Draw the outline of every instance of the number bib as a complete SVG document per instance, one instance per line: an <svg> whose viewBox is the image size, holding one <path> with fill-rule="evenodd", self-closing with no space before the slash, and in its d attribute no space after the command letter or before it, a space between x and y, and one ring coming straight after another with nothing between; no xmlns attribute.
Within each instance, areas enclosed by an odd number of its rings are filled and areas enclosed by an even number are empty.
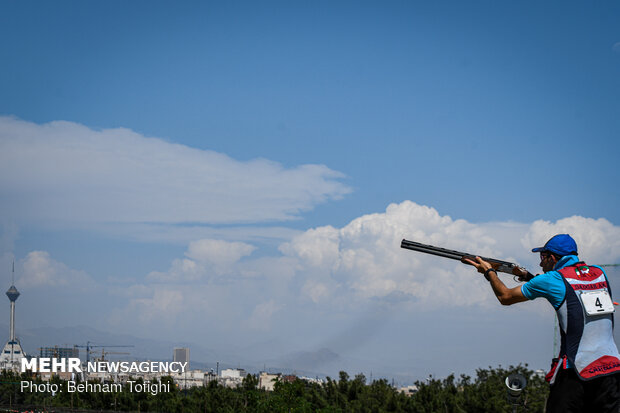
<svg viewBox="0 0 620 413"><path fill-rule="evenodd" d="M587 315L592 316L596 315L609 314L615 311L613 303L607 291L603 290L596 291L583 291L581 294L581 300L583 304L584 309Z"/></svg>

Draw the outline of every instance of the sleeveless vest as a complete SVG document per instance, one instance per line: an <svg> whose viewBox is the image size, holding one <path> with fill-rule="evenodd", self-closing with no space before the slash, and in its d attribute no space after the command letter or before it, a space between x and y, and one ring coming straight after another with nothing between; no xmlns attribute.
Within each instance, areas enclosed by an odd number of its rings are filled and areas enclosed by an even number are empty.
<svg viewBox="0 0 620 413"><path fill-rule="evenodd" d="M588 315L584 303L585 296L581 294L585 292L599 292L604 291L611 296L608 280L602 269L580 262L574 265L558 270L562 277L566 287L566 295L557 312L561 334L561 347L559 356L565 369L567 365L567 360L572 364L581 379L587 380L615 373L620 371L620 356L613 337L613 313ZM557 370L550 372L551 383L553 383Z"/></svg>

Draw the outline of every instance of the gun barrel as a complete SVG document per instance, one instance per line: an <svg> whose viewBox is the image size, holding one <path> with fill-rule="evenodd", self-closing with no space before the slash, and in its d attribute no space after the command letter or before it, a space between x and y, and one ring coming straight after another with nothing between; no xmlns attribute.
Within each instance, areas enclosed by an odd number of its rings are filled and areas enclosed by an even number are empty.
<svg viewBox="0 0 620 413"><path fill-rule="evenodd" d="M466 256L471 256L473 255L453 250L437 247L431 245L423 244L403 239L401 243L401 248L408 249L416 251L439 256L452 259L459 260Z"/></svg>
<svg viewBox="0 0 620 413"><path fill-rule="evenodd" d="M422 252L426 254L430 254L440 256L438 257L450 258L454 260L460 260L464 257L473 255L467 253L436 247L431 245L421 244L418 242L410 241L405 239L400 243L400 247L403 248L414 251Z"/></svg>
<svg viewBox="0 0 620 413"><path fill-rule="evenodd" d="M403 239L401 242L401 248L407 249L429 254L461 261L465 257L473 259L476 255L448 249L433 246ZM513 263L492 258L481 257L482 259L495 265L494 266L498 271L512 274L512 269L518 265Z"/></svg>

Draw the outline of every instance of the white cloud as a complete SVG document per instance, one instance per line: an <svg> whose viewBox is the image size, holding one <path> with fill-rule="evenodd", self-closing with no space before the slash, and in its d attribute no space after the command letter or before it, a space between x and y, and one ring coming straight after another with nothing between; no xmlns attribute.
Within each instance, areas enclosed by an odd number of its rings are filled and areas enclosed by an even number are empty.
<svg viewBox="0 0 620 413"><path fill-rule="evenodd" d="M173 261L169 270L165 272L153 271L147 275L147 280L151 282L172 282L195 281L207 276L207 270L204 265L202 265L190 259L184 258L182 259L176 259Z"/></svg>
<svg viewBox="0 0 620 413"><path fill-rule="evenodd" d="M554 223L542 220L535 221L522 239L523 246L530 249L541 246L555 234L568 233L575 239L579 250L579 256L588 262L601 264L616 263L620 258L620 229L604 218L596 219L574 216L558 220Z"/></svg>
<svg viewBox="0 0 620 413"><path fill-rule="evenodd" d="M230 242L212 239L203 239L190 243L186 256L200 262L208 263L217 267L226 268L237 262L243 257L251 254L257 248L249 244L238 242Z"/></svg>
<svg viewBox="0 0 620 413"><path fill-rule="evenodd" d="M282 253L299 261L297 276L306 280L301 292L316 302L324 302L329 295L335 300L345 297L359 299L379 298L390 299L394 294L430 305L450 306L489 303L495 300L482 279L473 269L456 261L404 250L399 247L402 238L501 259L509 259L529 267L532 272L537 272L538 255L530 253L531 248L541 245L552 235L563 232L570 232L578 242L581 257L592 263L616 262L620 256L620 228L603 219L597 220L575 216L554 222L536 221L530 225L513 223L493 223L475 224L441 215L434 209L406 201L388 206L385 213L365 215L354 220L341 229L326 227L309 230L281 246ZM510 275L505 275L506 282L511 283Z"/></svg>
<svg viewBox="0 0 620 413"><path fill-rule="evenodd" d="M127 304L113 309L107 319L115 326L121 324L128 330L148 334L163 326L172 334L185 334L198 338L201 333L195 327L208 328L210 334L247 342L249 331L253 338L286 335L292 327L301 341L308 330L317 338L324 334L322 327L311 327L319 317L326 325L324 331L337 330L338 323L353 322L371 309L382 312L387 318L392 312L427 314L438 312L471 311L482 314L499 306L487 282L473 268L451 260L401 249L400 240L404 238L525 264L533 272L537 272L538 256L529 251L555 233L568 232L578 241L582 258L591 263L617 262L620 249L620 229L606 220L575 217L561 219L556 222L537 221L533 223L472 223L442 215L432 208L407 201L389 205L383 213L365 215L338 229L329 226L310 229L279 246L280 253L272 256L254 252L255 246L245 243L203 238L190 243L184 254L172 262L168 270L152 273L122 290L116 285L108 286L108 294ZM55 277L73 273L61 263L53 262L47 253L33 252L27 258L31 269L28 282L44 285ZM545 303L519 307L527 313L540 312ZM509 275L500 275L507 284L516 285Z"/></svg>
<svg viewBox="0 0 620 413"><path fill-rule="evenodd" d="M319 306L344 313L366 307L370 301L377 300L386 303L409 303L420 308L449 308L463 306L496 306L496 300L484 279L473 268L452 260L401 249L400 244L402 238L520 263L535 273L539 271L537 254L530 253L531 248L541 245L554 233L570 232L579 244L582 257L591 263L616 262L620 253L620 229L604 219L595 220L581 217L564 218L554 223L539 221L530 224L507 222L477 224L441 215L435 209L406 201L389 205L385 212L366 215L353 220L341 229L328 226L310 229L280 245L281 256L252 258L253 246L245 243L206 239L190 243L184 257L175 260L168 271L149 275L147 282L191 281L197 283L195 289L186 291L185 300L192 300L192 294L202 294L200 284L206 289L213 288L214 275L225 274L219 287L230 297L243 295L247 300L242 306L258 308L258 301L276 303L283 308ZM510 275L501 275L508 285L516 285ZM254 309L256 313L251 319L260 319L259 314L267 314Z"/></svg>
<svg viewBox="0 0 620 413"><path fill-rule="evenodd" d="M85 289L93 285L93 280L86 272L69 268L68 266L51 258L50 253L43 251L33 251L28 254L21 264L23 269L19 281L19 286L30 287L69 287L72 289Z"/></svg>
<svg viewBox="0 0 620 413"><path fill-rule="evenodd" d="M310 267L317 267L329 270L337 262L339 254L339 235L338 230L330 226L326 226L315 229L310 229L294 238L292 242L283 244L280 249L284 254L297 256Z"/></svg>
<svg viewBox="0 0 620 413"><path fill-rule="evenodd" d="M287 257L297 257L302 265L297 275L307 279L303 291L315 302L331 294L337 300L333 286L338 285L337 294L359 299L388 298L394 294L404 294L412 300L426 299L438 303L452 305L479 302L485 300L486 294L482 293L472 269L454 261L440 259L400 249L401 238L410 238L418 241L451 248L476 251L480 254L493 255L495 241L483 228L462 220L454 220L446 216L442 216L434 209L407 201L400 204L391 204L384 213L366 215L356 219L341 229L326 227L310 230L282 246L281 250Z"/></svg>
<svg viewBox="0 0 620 413"><path fill-rule="evenodd" d="M236 322L259 326L269 326L269 321L277 309L292 314L318 305L330 311L345 313L367 307L369 300L421 303L425 306L446 307L495 303L485 281L472 268L453 261L400 249L400 240L405 237L441 246L505 258L506 254L496 248L504 242L493 235L505 231L506 224L491 224L479 225L441 215L434 209L407 201L400 204L392 204L382 213L361 216L341 229L328 226L311 229L296 236L280 246L281 256L251 258L254 246L245 243L208 239L198 240L190 243L184 257L175 259L168 271L150 273L145 281L157 291L168 285L191 282L194 287L184 290L183 299L187 306L203 307L207 290L212 301L214 288L218 291L218 298L227 297L241 308ZM154 291L151 297L140 296L137 311L151 311L152 306L143 305L156 297ZM528 226L508 225L510 234L517 231L521 237ZM243 317L249 310L253 314L248 318Z"/></svg>
<svg viewBox="0 0 620 413"><path fill-rule="evenodd" d="M179 281L195 281L207 277L229 274L234 271L236 265L243 257L251 254L257 248L246 243L209 239L201 239L190 243L188 249L185 254L187 258L177 259L173 261L170 269L166 272L151 272L146 278L152 281L164 282Z"/></svg>
<svg viewBox="0 0 620 413"><path fill-rule="evenodd" d="M300 213L330 199L340 198L351 190L337 180L343 175L322 165L303 165L288 169L275 162L263 159L240 162L220 153L197 149L155 138L148 138L125 128L96 130L71 122L57 121L41 125L8 117L0 118L0 214L20 222L111 223L216 223L257 222L293 219Z"/></svg>

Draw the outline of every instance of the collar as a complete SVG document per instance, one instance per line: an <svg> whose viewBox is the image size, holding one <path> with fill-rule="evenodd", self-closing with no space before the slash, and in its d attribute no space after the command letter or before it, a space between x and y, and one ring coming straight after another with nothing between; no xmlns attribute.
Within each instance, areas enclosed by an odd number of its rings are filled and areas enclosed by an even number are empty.
<svg viewBox="0 0 620 413"><path fill-rule="evenodd" d="M568 255L567 256L563 256L556 264L554 267L554 270L558 270L563 268L577 264L580 261L577 255Z"/></svg>

